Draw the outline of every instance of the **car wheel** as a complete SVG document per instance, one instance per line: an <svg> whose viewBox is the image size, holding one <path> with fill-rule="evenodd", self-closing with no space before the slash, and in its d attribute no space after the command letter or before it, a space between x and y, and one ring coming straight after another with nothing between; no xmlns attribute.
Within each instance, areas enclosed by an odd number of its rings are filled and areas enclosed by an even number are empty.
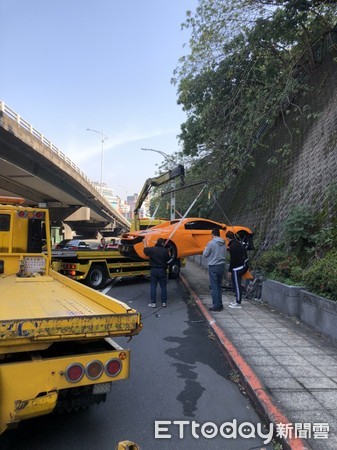
<svg viewBox="0 0 337 450"><path fill-rule="evenodd" d="M243 230L241 230L237 232L238 237L242 244L245 246L246 250L253 250L253 236L245 231Z"/></svg>
<svg viewBox="0 0 337 450"><path fill-rule="evenodd" d="M177 259L177 249L175 244L171 241L170 241L166 244L166 248L169 250L170 258L170 262L172 262Z"/></svg>
<svg viewBox="0 0 337 450"><path fill-rule="evenodd" d="M87 276L85 281L88 286L94 289L98 289L104 285L106 281L107 277L106 269L102 266L98 266L96 265L91 268Z"/></svg>
<svg viewBox="0 0 337 450"><path fill-rule="evenodd" d="M175 279L179 278L180 272L180 268L181 266L180 261L179 259L175 259L169 266L169 278L171 279Z"/></svg>

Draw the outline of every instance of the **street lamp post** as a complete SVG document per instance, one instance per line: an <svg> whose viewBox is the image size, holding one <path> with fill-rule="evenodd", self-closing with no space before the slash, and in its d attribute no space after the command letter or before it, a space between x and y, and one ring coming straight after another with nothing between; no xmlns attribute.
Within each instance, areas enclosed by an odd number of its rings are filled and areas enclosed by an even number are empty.
<svg viewBox="0 0 337 450"><path fill-rule="evenodd" d="M150 148L141 148L141 150L146 151L150 151L155 152L161 154L167 161L170 158L170 157L171 156L166 153L162 151Z"/></svg>
<svg viewBox="0 0 337 450"><path fill-rule="evenodd" d="M176 211L175 204L175 193L174 191L176 187L176 182L177 181L173 180L173 189L170 195L170 220L174 220L175 218L175 209ZM171 168L172 163L173 162L168 159L170 159L170 155L162 151L150 148L141 148L141 150L146 151L150 151L158 153L164 157L165 159L169 164L169 168Z"/></svg>
<svg viewBox="0 0 337 450"><path fill-rule="evenodd" d="M102 196L103 190L103 164L104 146L104 142L109 138L102 132L104 131L100 131L93 129L88 128L85 130L97 133L101 135L101 158L100 177L100 192Z"/></svg>
<svg viewBox="0 0 337 450"><path fill-rule="evenodd" d="M127 186L123 185L118 185L118 187L124 188L125 192L125 200L127 200L127 195L128 189L127 191Z"/></svg>

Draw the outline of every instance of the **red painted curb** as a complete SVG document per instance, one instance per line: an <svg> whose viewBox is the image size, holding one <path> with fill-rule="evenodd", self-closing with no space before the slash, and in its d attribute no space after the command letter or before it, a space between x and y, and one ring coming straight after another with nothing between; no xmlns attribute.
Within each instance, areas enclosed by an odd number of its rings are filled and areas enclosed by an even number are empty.
<svg viewBox="0 0 337 450"><path fill-rule="evenodd" d="M180 274L180 279L192 296L203 314L216 335L224 353L226 358L230 360L230 364L240 371L242 377L248 392L253 396L253 401L258 403L268 420L275 425L280 423L285 424L290 424L291 422L279 409L275 404L267 392L260 380L244 359L231 341L226 336L222 328L218 325L216 321L210 314L198 296L193 290L187 280ZM299 438L282 438L282 443L290 450L310 450L309 445L303 440Z"/></svg>

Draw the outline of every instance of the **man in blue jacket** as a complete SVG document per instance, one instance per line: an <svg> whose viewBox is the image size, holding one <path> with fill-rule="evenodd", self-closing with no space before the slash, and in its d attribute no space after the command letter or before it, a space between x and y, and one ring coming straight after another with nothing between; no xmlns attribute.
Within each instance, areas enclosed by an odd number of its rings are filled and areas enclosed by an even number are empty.
<svg viewBox="0 0 337 450"><path fill-rule="evenodd" d="M226 249L226 244L224 239L220 238L220 233L219 228L212 229L212 240L208 243L203 252L203 256L207 259L211 291L213 306L208 309L211 311L219 311L223 310L222 295L222 281L224 274L225 269Z"/></svg>

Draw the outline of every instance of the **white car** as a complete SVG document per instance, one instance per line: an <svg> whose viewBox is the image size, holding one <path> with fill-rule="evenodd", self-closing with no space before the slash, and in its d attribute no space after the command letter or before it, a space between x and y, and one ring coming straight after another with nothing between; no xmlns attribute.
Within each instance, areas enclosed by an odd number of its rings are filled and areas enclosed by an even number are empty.
<svg viewBox="0 0 337 450"><path fill-rule="evenodd" d="M91 250L98 249L99 242L90 242L85 240L77 239L73 239L68 242L63 248L63 250Z"/></svg>

